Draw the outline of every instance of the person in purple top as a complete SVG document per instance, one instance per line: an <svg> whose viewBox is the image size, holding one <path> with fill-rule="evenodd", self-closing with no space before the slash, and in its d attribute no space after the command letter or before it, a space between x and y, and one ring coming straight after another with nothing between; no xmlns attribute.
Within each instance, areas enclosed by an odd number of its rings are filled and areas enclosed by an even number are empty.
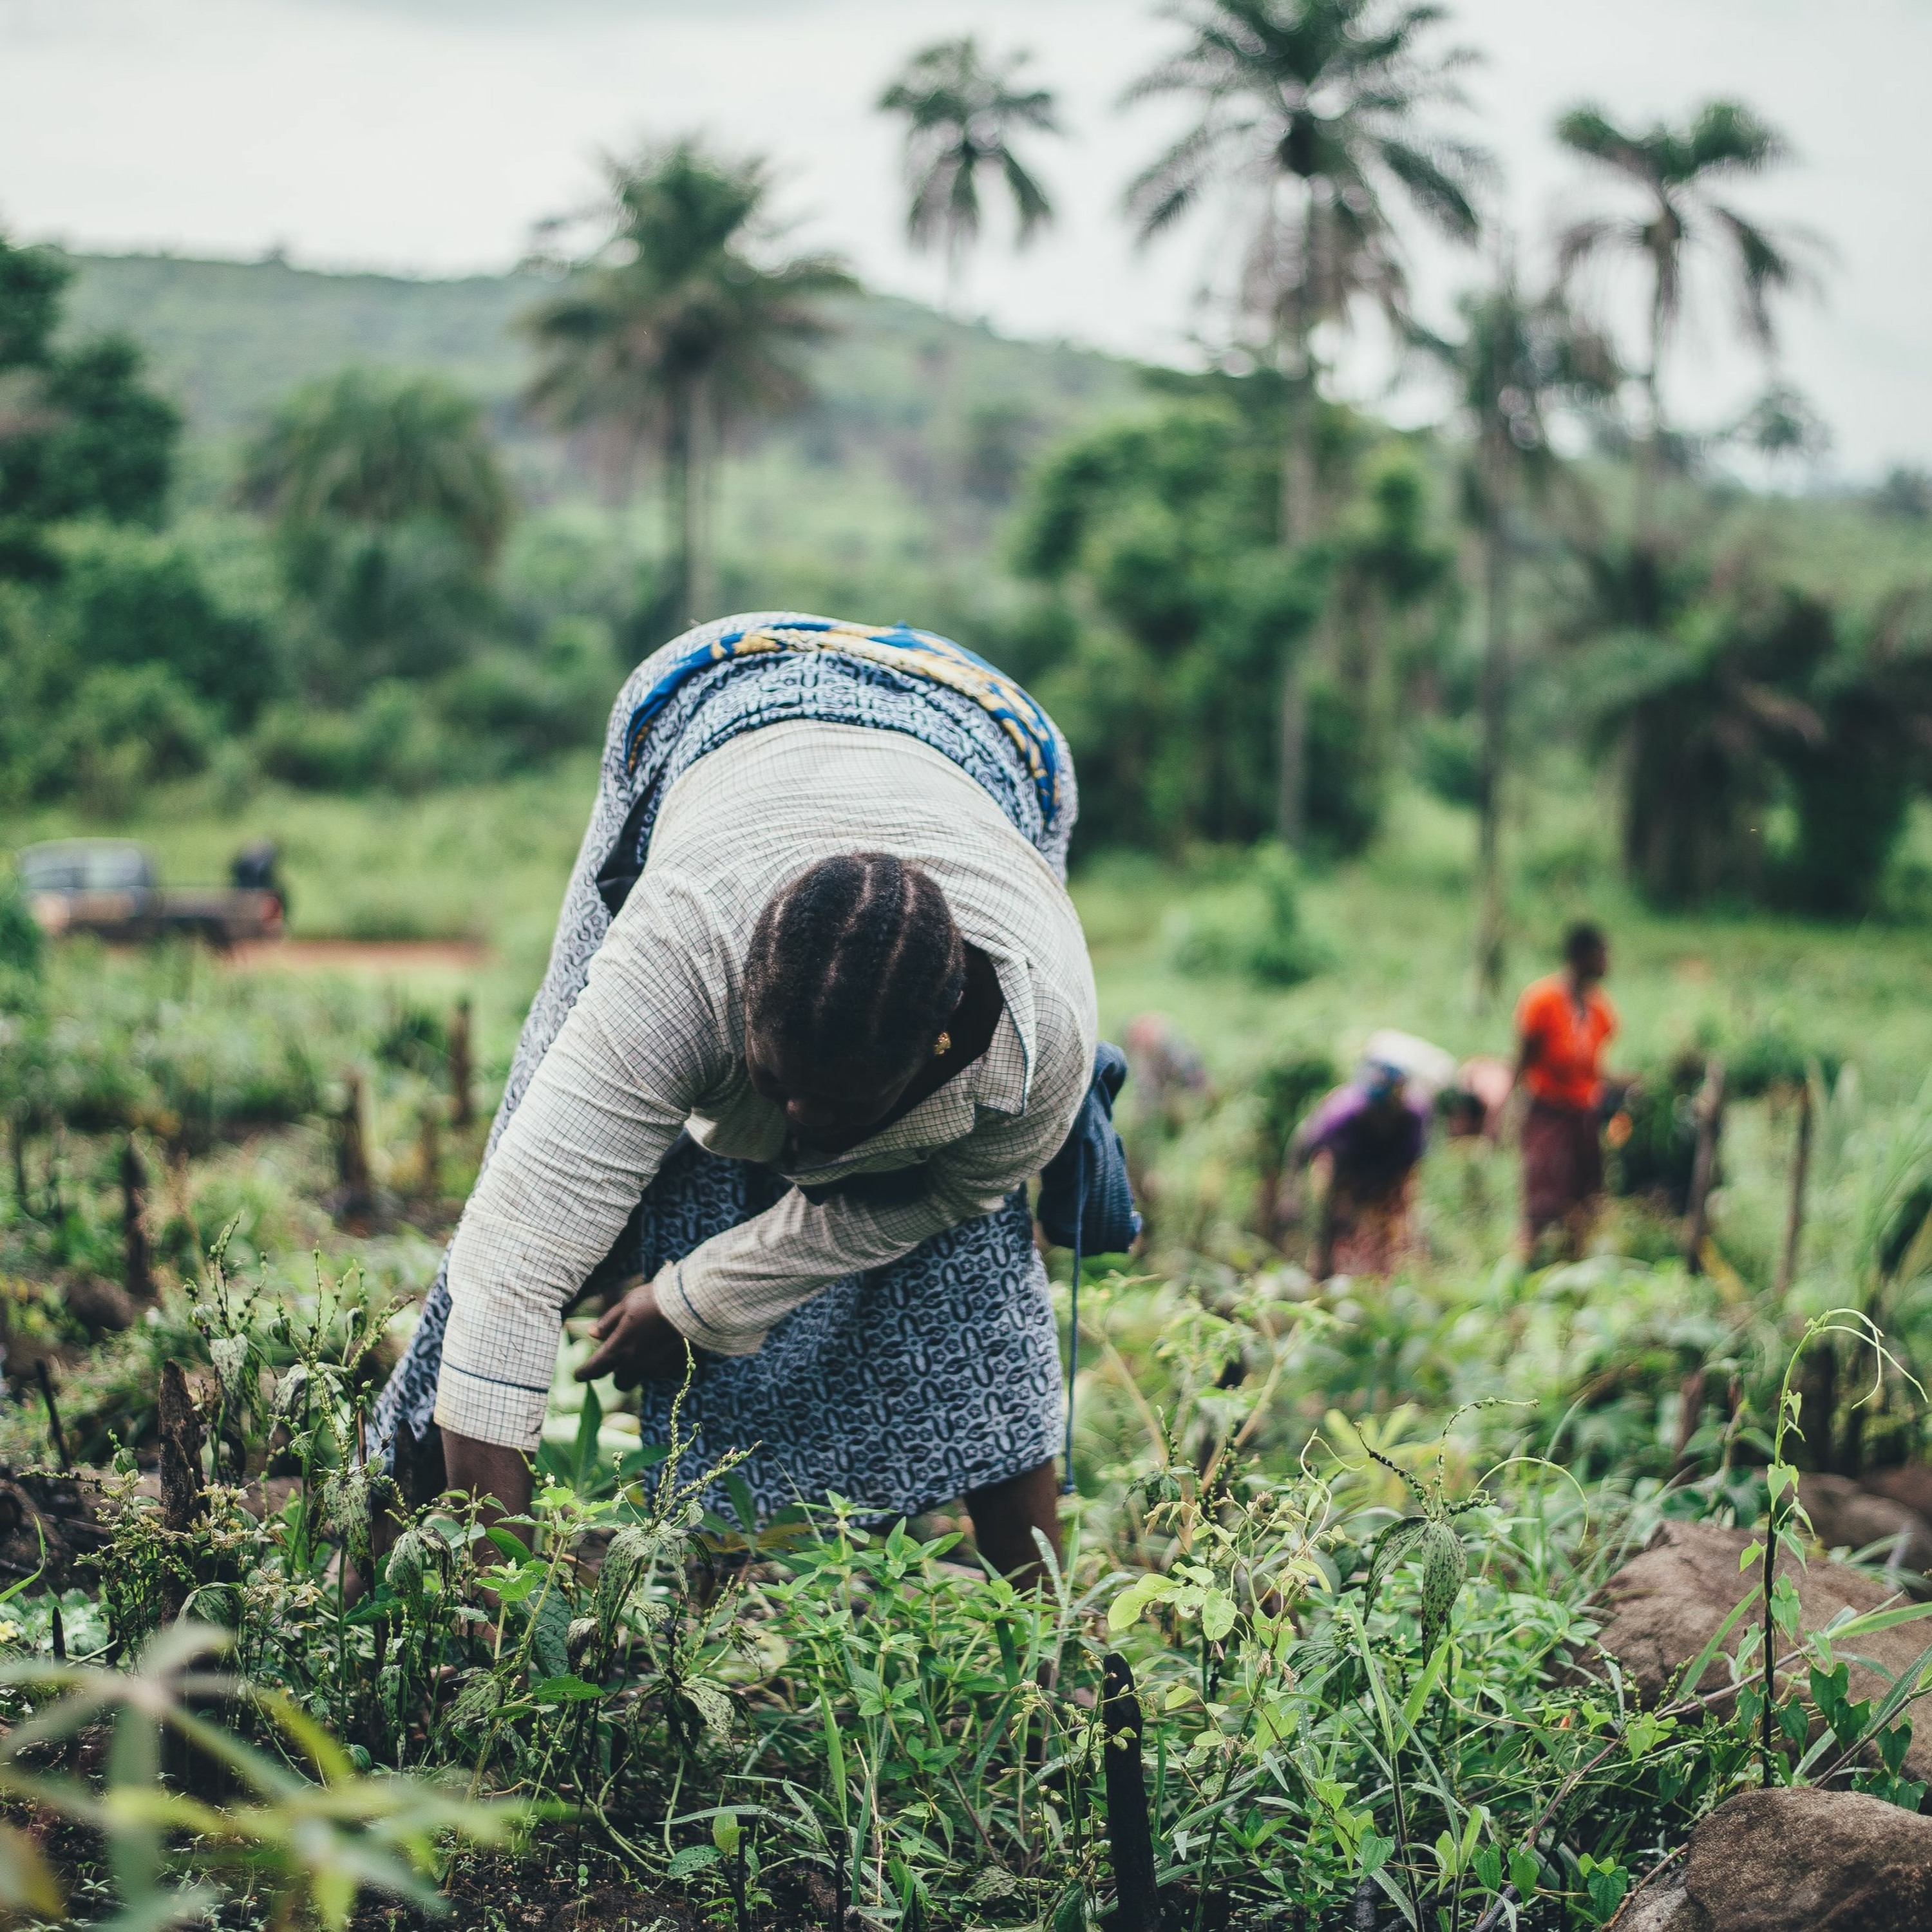
<svg viewBox="0 0 1932 1932"><path fill-rule="evenodd" d="M1411 1241L1410 1216L1414 1173L1426 1145L1430 1116L1426 1103L1409 1095L1403 1070L1386 1061L1368 1060L1348 1084L1331 1092L1304 1121L1294 1138L1298 1163L1321 1162L1328 1168L1327 1187L1318 1228L1315 1272L1320 1280L1336 1274L1385 1274L1392 1270Z"/></svg>

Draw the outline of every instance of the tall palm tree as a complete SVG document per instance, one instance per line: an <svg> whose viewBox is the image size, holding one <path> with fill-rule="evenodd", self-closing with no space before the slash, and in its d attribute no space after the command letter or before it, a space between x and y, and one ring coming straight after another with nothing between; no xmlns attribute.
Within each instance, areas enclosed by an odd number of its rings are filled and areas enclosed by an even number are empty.
<svg viewBox="0 0 1932 1932"><path fill-rule="evenodd" d="M1476 531L1481 550L1484 639L1479 700L1481 736L1476 786L1478 817L1478 914L1474 950L1478 996L1492 999L1502 986L1504 934L1501 847L1502 796L1508 735L1514 564L1523 541L1518 520L1526 496L1550 482L1556 466L1550 446L1550 418L1558 409L1610 396L1618 374L1606 339L1573 316L1559 291L1527 296L1506 250L1492 286L1463 297L1462 336L1453 341L1418 332L1417 339L1443 366L1454 384L1457 410L1471 437L1462 490L1466 514Z"/></svg>
<svg viewBox="0 0 1932 1932"><path fill-rule="evenodd" d="M764 162L724 159L686 140L627 163L609 163L604 237L574 268L565 290L523 319L541 359L526 394L533 407L560 425L604 428L630 455L655 444L663 460L672 548L667 604L674 622L709 616L714 601L708 513L715 446L729 416L795 406L809 393L794 352L827 332L824 299L855 292L858 286L842 262L826 255L802 255L766 264L756 250L769 237L770 176Z"/></svg>
<svg viewBox="0 0 1932 1932"><path fill-rule="evenodd" d="M1021 53L988 62L970 34L931 45L914 56L879 99L880 110L904 117L904 165L909 196L906 230L915 248L943 247L946 265L946 306L950 313L956 305L968 256L980 236L983 217L980 177L989 169L1004 180L1012 203L1019 244L1023 246L1054 217L1050 196L1014 145L1020 131L1055 135L1061 131L1052 91L1025 85L1020 76L1030 57Z"/></svg>
<svg viewBox="0 0 1932 1932"><path fill-rule="evenodd" d="M1432 114L1463 104L1454 76L1472 58L1464 52L1432 53L1425 44L1443 10L1406 0L1182 0L1175 10L1189 40L1130 89L1129 101L1179 94L1198 104L1197 122L1130 185L1126 207L1144 242L1160 234L1216 192L1232 191L1247 203L1250 236L1243 284L1244 306L1266 326L1287 394L1280 525L1282 542L1298 549L1314 539L1319 523L1315 459L1316 330L1324 322L1346 322L1363 297L1398 316L1406 310L1406 280L1394 206L1398 198L1444 233L1466 242L1478 231L1474 195L1486 164L1479 150L1434 125ZM1291 660L1282 687L1280 820L1284 838L1298 842L1302 824L1305 718L1300 664Z"/></svg>
<svg viewBox="0 0 1932 1932"><path fill-rule="evenodd" d="M1667 431L1663 382L1666 358L1684 316L1687 279L1696 259L1711 256L1729 284L1743 334L1766 352L1775 346L1772 299L1816 279L1807 258L1820 252L1815 240L1799 230L1774 229L1755 220L1720 196L1728 184L1762 174L1790 155L1784 139L1742 103L1713 100L1683 129L1660 122L1638 132L1618 125L1598 106L1581 105L1560 117L1555 131L1562 144L1614 175L1627 191L1623 206L1586 216L1568 225L1559 238L1559 262L1566 275L1587 261L1619 256L1638 262L1649 278L1646 308L1647 358L1640 372L1648 416L1636 470L1639 534L1648 529Z"/></svg>

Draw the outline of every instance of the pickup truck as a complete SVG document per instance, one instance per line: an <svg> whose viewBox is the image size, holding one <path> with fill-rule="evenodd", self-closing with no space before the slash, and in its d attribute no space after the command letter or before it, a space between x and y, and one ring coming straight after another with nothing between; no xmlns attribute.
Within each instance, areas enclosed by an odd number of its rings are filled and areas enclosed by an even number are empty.
<svg viewBox="0 0 1932 1932"><path fill-rule="evenodd" d="M140 944L176 936L199 939L220 950L244 940L279 938L283 930L285 898L272 880L272 860L264 868L257 853L242 855L235 869L262 881L228 888L167 888L162 886L152 854L132 841L92 838L58 841L28 847L16 855L20 885L32 916L50 937L88 934L112 942Z"/></svg>

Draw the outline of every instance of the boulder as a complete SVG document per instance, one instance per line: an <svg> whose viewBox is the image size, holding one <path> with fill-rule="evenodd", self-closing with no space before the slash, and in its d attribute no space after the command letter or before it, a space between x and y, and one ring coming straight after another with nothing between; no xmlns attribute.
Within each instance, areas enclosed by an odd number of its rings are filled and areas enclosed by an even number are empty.
<svg viewBox="0 0 1932 1932"><path fill-rule="evenodd" d="M1616 1921L1617 1932L1924 1932L1932 1923L1932 1821L1868 1796L1840 1791L1802 1788L1748 1792L1733 1797L1700 1822L1682 1859L1634 1897Z"/></svg>
<svg viewBox="0 0 1932 1932"><path fill-rule="evenodd" d="M1702 1523L1666 1522L1647 1549L1610 1576L1598 1594L1596 1606L1606 1620L1597 1640L1599 1648L1616 1659L1628 1683L1646 1707L1658 1701L1677 1674L1692 1661L1756 1579L1740 1573L1740 1558L1753 1534ZM1802 1571L1792 1568L1806 1633L1822 1630L1843 1608L1860 1614L1899 1600L1899 1593L1848 1565L1815 1556ZM1893 1676L1912 1670L1932 1640L1932 1618L1906 1622L1860 1637L1856 1650ZM1932 1784L1932 1724L1921 1723L1906 1753L1904 1772L1911 1778ZM1873 1670L1848 1658L1850 1692L1854 1700L1882 1697L1888 1684ZM1699 1688L1708 1692L1724 1681L1725 1666L1714 1659ZM1733 1651L1745 1625L1742 1619L1726 1640L1726 1649Z"/></svg>
<svg viewBox="0 0 1932 1932"><path fill-rule="evenodd" d="M1888 1498L1914 1512L1922 1520L1932 1524L1932 1467L1916 1464L1868 1472L1861 1478L1860 1486L1870 1493Z"/></svg>
<svg viewBox="0 0 1932 1932"><path fill-rule="evenodd" d="M1818 1543L1826 1550L1873 1551L1867 1561L1893 1571L1922 1574L1932 1568L1932 1528L1909 1503L1844 1477L1820 1474L1800 1478L1798 1498L1810 1519Z"/></svg>
<svg viewBox="0 0 1932 1932"><path fill-rule="evenodd" d="M99 1276L79 1276L69 1281L64 1296L68 1310L88 1330L96 1335L124 1331L133 1325L140 1312L131 1297L118 1284Z"/></svg>

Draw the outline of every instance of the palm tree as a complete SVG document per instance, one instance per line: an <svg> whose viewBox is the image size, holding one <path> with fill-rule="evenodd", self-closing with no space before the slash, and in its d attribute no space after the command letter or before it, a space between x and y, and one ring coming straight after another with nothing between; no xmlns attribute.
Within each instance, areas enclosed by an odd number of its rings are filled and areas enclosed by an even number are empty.
<svg viewBox="0 0 1932 1932"><path fill-rule="evenodd" d="M979 238L982 220L980 174L990 169L1004 181L1013 206L1018 242L1022 247L1054 216L1048 194L1014 147L1015 134L1023 130L1054 135L1061 131L1052 92L1024 85L1019 74L1030 57L1018 53L991 63L982 58L974 36L934 44L914 56L879 99L880 110L904 117L904 164L909 196L908 236L915 248L944 247L946 265L946 308L954 310L968 253Z"/></svg>
<svg viewBox="0 0 1932 1932"><path fill-rule="evenodd" d="M1129 101L1181 94L1199 104L1198 121L1129 187L1126 206L1144 242L1160 234L1217 190L1232 190L1249 202L1252 220L1243 288L1244 306L1267 326L1287 397L1280 526L1282 542L1298 549L1312 541L1319 525L1314 448L1315 332L1323 322L1346 322L1364 296L1396 317L1406 308L1406 279L1393 204L1398 197L1450 238L1472 241L1479 225L1472 196L1486 164L1479 151L1430 124L1431 112L1462 104L1454 76L1470 56L1429 53L1424 44L1442 10L1402 0L1184 0L1176 10L1190 39L1129 90ZM1291 660L1282 677L1279 816L1283 838L1298 843L1302 825L1305 718L1300 664Z"/></svg>
<svg viewBox="0 0 1932 1932"><path fill-rule="evenodd" d="M1714 256L1732 289L1740 326L1748 340L1766 352L1775 346L1772 298L1814 279L1804 259L1818 244L1800 231L1772 230L1719 197L1726 184L1760 174L1790 156L1784 139L1741 103L1714 100L1704 105L1686 129L1657 122L1642 132L1624 129L1596 106L1582 105L1560 117L1555 131L1562 144L1614 174L1629 191L1624 208L1586 216L1568 225L1559 238L1559 263L1566 276L1588 261L1617 256L1636 260L1648 274L1647 360L1640 372L1648 417L1636 470L1638 532L1647 531L1667 430L1663 390L1666 359L1683 316L1688 274L1696 258Z"/></svg>
<svg viewBox="0 0 1932 1932"><path fill-rule="evenodd" d="M609 167L604 238L574 269L565 290L523 320L542 359L527 394L533 407L560 425L604 427L630 455L655 442L663 460L673 552L667 602L674 622L709 615L714 599L706 513L712 478L712 452L730 416L796 406L809 392L792 352L828 332L822 302L858 286L842 263L826 255L804 255L764 265L753 250L768 234L769 172L762 160L728 160L686 140Z"/></svg>
<svg viewBox="0 0 1932 1932"><path fill-rule="evenodd" d="M248 454L241 486L243 499L290 530L341 523L389 527L421 520L440 524L482 566L493 561L508 526L510 494L475 398L440 379L351 368L298 389L280 408Z"/></svg>
<svg viewBox="0 0 1932 1932"><path fill-rule="evenodd" d="M1558 409L1610 395L1618 373L1605 339L1573 316L1558 290L1534 298L1525 294L1507 250L1492 286L1462 298L1463 334L1453 342L1417 332L1417 340L1442 364L1454 385L1457 407L1472 439L1463 478L1463 502L1481 545L1484 640L1479 700L1481 735L1476 787L1478 818L1478 921L1474 950L1478 996L1492 999L1500 989L1504 964L1501 847L1502 788L1506 758L1510 686L1514 563L1523 542L1517 523L1526 495L1549 482L1556 466L1549 440L1550 417Z"/></svg>
<svg viewBox="0 0 1932 1932"><path fill-rule="evenodd" d="M286 581L324 621L303 670L310 691L346 699L382 676L428 676L460 663L493 617L488 578L511 520L512 497L476 400L440 379L352 368L299 388L280 406L249 452L239 486L242 500L274 518Z"/></svg>

